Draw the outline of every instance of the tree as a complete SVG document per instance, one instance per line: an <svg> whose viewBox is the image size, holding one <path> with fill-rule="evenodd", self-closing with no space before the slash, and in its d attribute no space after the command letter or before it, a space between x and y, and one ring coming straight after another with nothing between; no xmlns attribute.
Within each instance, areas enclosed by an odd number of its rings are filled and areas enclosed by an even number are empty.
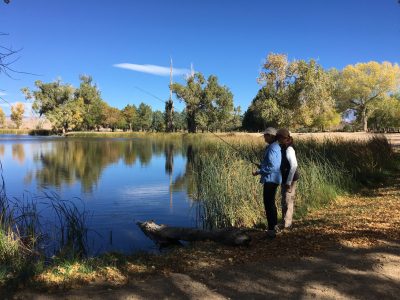
<svg viewBox="0 0 400 300"><path fill-rule="evenodd" d="M284 126L296 128L301 126L312 127L318 127L330 125L337 118L333 118L336 111L333 96L334 85L332 76L313 60L308 61L300 60L288 62L286 55L270 53L267 57L257 81L263 85L244 116L243 123L243 127L249 129L254 128L260 130L268 126ZM324 117L330 118L330 122L323 120Z"/></svg>
<svg viewBox="0 0 400 300"><path fill-rule="evenodd" d="M99 127L102 121L103 116L102 112L103 102L100 92L95 84L92 83L92 76L82 75L80 77L81 82L79 88L75 90L75 99L79 99L83 102L82 119L82 127L87 130L92 130Z"/></svg>
<svg viewBox="0 0 400 300"><path fill-rule="evenodd" d="M19 129L22 124L23 116L23 115L25 111L25 107L23 103L19 103L19 102L14 105L11 106L11 119L16 125L17 129Z"/></svg>
<svg viewBox="0 0 400 300"><path fill-rule="evenodd" d="M209 129L213 130L225 127L233 111L233 96L227 87L219 85L217 77L212 75L206 80L201 73L197 73L192 76L188 77L186 81L186 86L176 83L171 86L172 90L180 100L184 101L186 105L185 110L187 118L187 126L190 133L196 132L198 128L205 130Z"/></svg>
<svg viewBox="0 0 400 300"><path fill-rule="evenodd" d="M174 111L173 117L174 121L174 130L177 131L182 131L187 130L187 129L186 113L184 109L181 113Z"/></svg>
<svg viewBox="0 0 400 300"><path fill-rule="evenodd" d="M387 62L380 63L373 61L366 63L360 63L353 65L349 65L344 68L340 74L340 83L338 87L338 99L339 105L342 111L350 109L356 113L357 119L362 125L364 131L368 131L368 120L376 106L387 97L398 91L400 84L400 69L398 65Z"/></svg>
<svg viewBox="0 0 400 300"><path fill-rule="evenodd" d="M129 130L132 131L133 129L137 129L138 119L138 113L137 109L135 105L130 105L128 104L123 108L122 113L129 127Z"/></svg>
<svg viewBox="0 0 400 300"><path fill-rule="evenodd" d="M3 112L2 108L0 108L0 126L4 128L5 127L5 123L6 119L4 111Z"/></svg>
<svg viewBox="0 0 400 300"><path fill-rule="evenodd" d="M83 98L75 98L74 95L75 90L70 84L62 84L60 80L58 80L51 83L44 83L40 81L36 81L35 84L37 90L32 92L27 88L23 88L21 89L27 100L33 98L34 100L32 107L35 112L39 113L39 116L45 115L47 119L51 122L54 129L56 130L60 130L64 133L71 129L81 126L83 119Z"/></svg>
<svg viewBox="0 0 400 300"><path fill-rule="evenodd" d="M124 128L126 125L125 119L123 117L122 113L118 108L110 107L107 103L103 109L104 111L104 117L103 124L102 124L105 128L109 128L113 131L118 128Z"/></svg>
<svg viewBox="0 0 400 300"><path fill-rule="evenodd" d="M400 127L400 95L390 97L386 97L381 101L379 101L370 116L369 121L373 128L378 129L392 127Z"/></svg>
<svg viewBox="0 0 400 300"><path fill-rule="evenodd" d="M152 116L152 110L150 106L143 103L141 103L138 108L138 126L144 131L148 131L151 127L153 119Z"/></svg>
<svg viewBox="0 0 400 300"><path fill-rule="evenodd" d="M174 130L174 111L173 102L171 98L165 103L165 112L164 116L165 126L167 132L173 132Z"/></svg>
<svg viewBox="0 0 400 300"><path fill-rule="evenodd" d="M157 110L158 111L153 112L152 116L153 118L151 128L154 131L161 132L166 130L165 117L163 113L161 111Z"/></svg>
<svg viewBox="0 0 400 300"><path fill-rule="evenodd" d="M340 115L336 112L335 101L333 97L335 84L330 73L326 71L312 59L308 63L302 60L291 63L291 67L293 74L294 82L289 84L289 106L293 108L292 121L293 126L317 127L323 129L339 124L340 120Z"/></svg>

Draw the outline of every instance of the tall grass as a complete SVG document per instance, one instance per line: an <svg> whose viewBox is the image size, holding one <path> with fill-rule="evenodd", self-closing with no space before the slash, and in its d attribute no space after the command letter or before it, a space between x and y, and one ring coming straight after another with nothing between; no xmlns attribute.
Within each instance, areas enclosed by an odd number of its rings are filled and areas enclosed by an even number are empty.
<svg viewBox="0 0 400 300"><path fill-rule="evenodd" d="M204 140L197 144L198 151L195 158L193 167L196 185L196 198L202 202L201 206L204 223L207 227L244 226L253 226L263 222L265 218L262 200L262 188L258 183L258 179L251 175L252 167L248 160L249 156L254 161L260 161L266 145L248 138L225 137L237 150L220 141L214 139ZM311 209L317 208L327 204L339 195L353 191L363 185L367 185L383 178L392 165L393 152L387 140L382 137L375 137L366 141L322 140L324 141L307 140L297 142L295 147L299 165L300 177L296 199L296 216L303 216ZM277 199L278 208L280 207L279 196L278 192Z"/></svg>
<svg viewBox="0 0 400 300"><path fill-rule="evenodd" d="M62 199L55 193L46 194L43 196L36 197L29 195L25 195L21 198L17 198L11 199L7 196L3 177L0 174L0 282L4 280L4 276L11 277L25 275L30 272L39 265L37 262L42 260L50 254L69 259L72 258L81 258L87 254L87 225L88 212L84 209L79 209L75 203L71 201ZM39 206L48 210L47 214L53 215L55 218L53 222L45 218L41 213Z"/></svg>

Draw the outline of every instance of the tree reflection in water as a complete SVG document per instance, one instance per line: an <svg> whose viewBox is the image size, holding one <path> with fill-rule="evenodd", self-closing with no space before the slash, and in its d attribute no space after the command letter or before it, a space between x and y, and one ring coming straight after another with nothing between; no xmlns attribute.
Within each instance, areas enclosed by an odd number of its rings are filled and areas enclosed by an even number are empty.
<svg viewBox="0 0 400 300"><path fill-rule="evenodd" d="M23 164L25 160L25 153L23 144L13 144L12 147L12 156L14 160L18 161L20 165L24 165ZM4 149L3 150L4 152Z"/></svg>
<svg viewBox="0 0 400 300"><path fill-rule="evenodd" d="M59 188L63 185L74 185L77 181L81 183L82 190L86 193L91 193L93 189L98 183L104 169L111 164L117 164L121 159L125 165L132 166L139 162L141 166L146 166L150 164L153 155L160 156L164 155L165 159L165 170L166 174L170 175L170 192L181 190L186 186L187 176L187 172L191 167L186 166L185 174L181 174L173 181L174 161L174 156L179 155L186 156L187 152L182 148L187 148L180 140L168 141L162 141L146 139L87 139L69 138L61 141L53 142L51 147L41 147L35 149L34 160L40 164L40 168L33 174L29 174L25 177L28 181L36 179L39 186L46 187L52 186ZM15 153L20 153L24 149L15 145ZM24 157L19 154L19 158Z"/></svg>

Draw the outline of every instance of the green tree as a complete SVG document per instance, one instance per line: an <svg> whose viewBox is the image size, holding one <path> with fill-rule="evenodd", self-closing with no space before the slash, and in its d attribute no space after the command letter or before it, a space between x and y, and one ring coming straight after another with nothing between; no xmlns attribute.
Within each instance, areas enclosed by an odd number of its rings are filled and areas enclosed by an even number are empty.
<svg viewBox="0 0 400 300"><path fill-rule="evenodd" d="M214 130L218 128L223 129L226 127L233 111L233 95L226 86L220 86L217 77L212 75L206 80L201 73L197 73L187 78L185 86L177 83L174 83L171 87L173 91L179 99L184 101L186 105L185 111L187 118L187 123L188 131L192 133L196 132L198 128L205 130L209 129Z"/></svg>
<svg viewBox="0 0 400 300"><path fill-rule="evenodd" d="M398 65L387 62L380 63L372 61L367 63L360 63L353 65L349 65L344 68L340 74L340 82L338 86L338 103L342 111L351 110L355 111L358 120L361 124L364 131L368 131L368 120L376 106L387 97L398 91L400 86L400 69Z"/></svg>
<svg viewBox="0 0 400 300"><path fill-rule="evenodd" d="M400 95L395 96L386 97L381 101L378 102L376 106L369 119L370 127L377 129L392 127L400 127Z"/></svg>
<svg viewBox="0 0 400 300"><path fill-rule="evenodd" d="M128 104L123 108L122 113L129 127L129 130L132 131L133 129L137 129L138 119L138 113L137 109L135 105L130 105Z"/></svg>
<svg viewBox="0 0 400 300"><path fill-rule="evenodd" d="M0 125L3 129L5 127L6 117L4 111L3 112L2 108L0 108Z"/></svg>
<svg viewBox="0 0 400 300"><path fill-rule="evenodd" d="M19 102L14 105L11 106L11 119L16 125L17 129L19 129L22 124L23 116L23 115L25 111L25 107L23 103L19 103Z"/></svg>
<svg viewBox="0 0 400 300"><path fill-rule="evenodd" d="M83 119L83 99L74 97L75 88L68 84L61 84L60 79L51 83L44 83L40 81L35 81L36 90L32 92L27 88L21 89L27 99L34 99L32 106L33 110L39 114L39 116L45 115L47 119L51 122L54 129L60 130L64 133L71 129L81 126Z"/></svg>
<svg viewBox="0 0 400 300"><path fill-rule="evenodd" d="M101 98L101 94L96 85L94 84L91 76L81 75L80 78L80 84L79 88L75 90L75 99L83 101L82 120L82 127L86 130L92 130L96 128L98 129L102 122L103 115L102 110L103 105L103 101Z"/></svg>
<svg viewBox="0 0 400 300"><path fill-rule="evenodd" d="M322 129L333 126L338 125L340 121L340 117L336 110L336 104L333 96L335 87L333 79L330 73L326 71L312 59L308 63L302 60L294 62L290 64L291 71L293 72L294 82L289 84L288 95L288 106L285 108L292 108L291 121L287 122L295 127L297 126L316 127Z"/></svg>
<svg viewBox="0 0 400 300"><path fill-rule="evenodd" d="M161 111L157 110L158 111L153 112L152 116L153 118L151 128L154 131L161 132L166 130L165 116L164 115Z"/></svg>
<svg viewBox="0 0 400 300"><path fill-rule="evenodd" d="M337 116L335 108L335 102L333 96L334 89L333 78L329 72L324 71L324 69L313 60L307 62L303 60L288 62L286 55L270 53L264 63L257 82L263 85L252 102L243 119L243 128L249 130L260 130L268 126L285 126L294 128L302 126L313 127L327 126L338 119L332 117ZM329 118L329 120L323 120L324 117Z"/></svg>
<svg viewBox="0 0 400 300"><path fill-rule="evenodd" d="M174 118L174 127L175 131L182 131L187 130L187 128L186 113L184 109L182 112L178 112L174 111L173 120Z"/></svg>
<svg viewBox="0 0 400 300"><path fill-rule="evenodd" d="M138 108L138 126L144 131L148 131L151 127L153 119L152 114L152 110L150 106L143 103L141 103Z"/></svg>

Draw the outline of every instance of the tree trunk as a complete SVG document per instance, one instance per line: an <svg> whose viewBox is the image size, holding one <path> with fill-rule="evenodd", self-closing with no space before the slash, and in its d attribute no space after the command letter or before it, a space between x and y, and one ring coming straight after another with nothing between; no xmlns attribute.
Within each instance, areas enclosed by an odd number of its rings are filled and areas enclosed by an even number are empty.
<svg viewBox="0 0 400 300"><path fill-rule="evenodd" d="M171 227L164 225L159 225L151 221L147 221L136 223L147 236L158 244L163 246L171 244L179 244L179 241L200 241L209 240L229 245L237 246L242 245L248 245L251 239L243 230L236 228L229 228L209 231L193 228L175 227Z"/></svg>
<svg viewBox="0 0 400 300"><path fill-rule="evenodd" d="M367 116L367 109L365 106L362 110L362 119L363 127L363 131L366 132L368 131Z"/></svg>

